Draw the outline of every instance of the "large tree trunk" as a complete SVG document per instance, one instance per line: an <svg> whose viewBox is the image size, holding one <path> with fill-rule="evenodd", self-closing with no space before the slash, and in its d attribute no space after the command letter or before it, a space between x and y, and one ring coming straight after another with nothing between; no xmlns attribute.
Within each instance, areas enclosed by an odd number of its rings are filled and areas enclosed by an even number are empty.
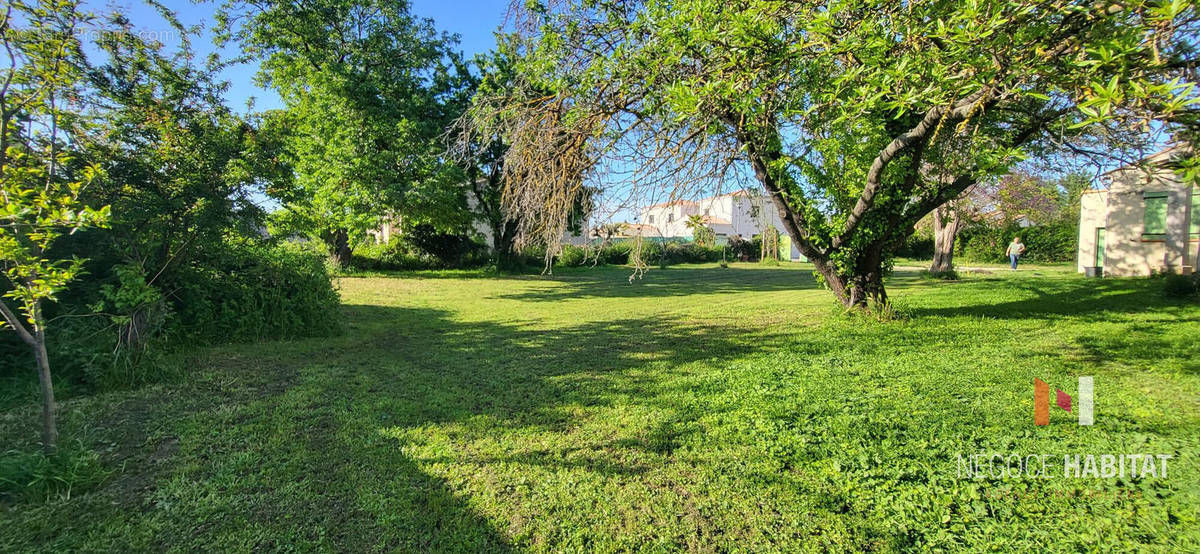
<svg viewBox="0 0 1200 554"><path fill-rule="evenodd" d="M508 270L515 269L518 264L514 246L517 227L516 222L510 221L494 221L490 224L492 228L493 256L498 269Z"/></svg>
<svg viewBox="0 0 1200 554"><path fill-rule="evenodd" d="M58 435L56 424L56 405L45 343L44 331L40 329L35 332L36 345L34 351L38 366L38 373L43 402L42 411L42 446L46 455L53 455L56 449Z"/></svg>
<svg viewBox="0 0 1200 554"><path fill-rule="evenodd" d="M788 204L781 180L788 178L771 169L773 163L782 157L779 140L770 141L762 147L744 135L739 138L744 145L756 177L767 192L776 209L785 229L798 249L813 263L816 270L841 304L848 309L865 310L873 306L882 309L889 304L883 281L883 264L884 242L878 242L863 250L853 265L850 274L840 273L834 259L839 249L820 249L815 246L805 230L802 216Z"/></svg>
<svg viewBox="0 0 1200 554"><path fill-rule="evenodd" d="M335 260L339 267L346 268L352 263L352 250L349 244L348 230L340 228L326 233L325 240L331 257Z"/></svg>
<svg viewBox="0 0 1200 554"><path fill-rule="evenodd" d="M940 273L953 270L953 257L957 233L960 227L961 220L958 216L956 207L949 203L934 210L933 215L934 233L933 231L934 247L933 258L929 272L934 273Z"/></svg>

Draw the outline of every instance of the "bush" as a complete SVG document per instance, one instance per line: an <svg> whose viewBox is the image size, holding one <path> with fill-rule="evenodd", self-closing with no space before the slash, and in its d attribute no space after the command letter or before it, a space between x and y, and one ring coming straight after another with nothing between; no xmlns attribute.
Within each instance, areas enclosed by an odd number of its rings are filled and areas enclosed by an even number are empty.
<svg viewBox="0 0 1200 554"><path fill-rule="evenodd" d="M59 391L68 395L76 384L91 388L125 387L157 380L172 370L178 348L196 345L321 335L340 329L339 299L324 265L325 255L295 244L273 246L255 242L210 245L189 258L185 264L166 268L161 272L127 263L117 263L105 268L94 266L90 275L67 301L52 305L52 316L64 316L48 329L49 356L56 380L63 385ZM0 336L0 374L7 373L18 379L33 379L34 362L26 347L9 332Z"/></svg>
<svg viewBox="0 0 1200 554"><path fill-rule="evenodd" d="M934 241L932 237L915 234L908 237L905 242L897 251L895 255L898 257L919 260L932 260L934 248Z"/></svg>
<svg viewBox="0 0 1200 554"><path fill-rule="evenodd" d="M746 240L738 238L731 238L727 246L730 260L757 261L761 255L761 237L755 236L750 240Z"/></svg>
<svg viewBox="0 0 1200 554"><path fill-rule="evenodd" d="M708 263L720 261L724 250L722 247L705 247L692 242L673 241L665 242L645 240L643 244L643 259L646 263L654 265L668 265L686 263ZM566 267L596 265L624 265L629 263L629 256L634 244L628 239L605 245L597 251L594 247L583 247L572 245L564 245L555 260L555 265Z"/></svg>
<svg viewBox="0 0 1200 554"><path fill-rule="evenodd" d="M175 316L169 324L169 334L188 343L210 343L310 336L327 334L339 328L339 299L321 258L298 247L285 245L277 247L252 246L226 250L218 258L202 260L177 271L174 280L177 288L168 296Z"/></svg>
<svg viewBox="0 0 1200 554"><path fill-rule="evenodd" d="M410 251L407 245L398 240L385 244L368 244L356 248L353 254L351 265L353 269L364 271L406 271L442 269L442 262L430 256Z"/></svg>
<svg viewBox="0 0 1200 554"><path fill-rule="evenodd" d="M1072 222L1061 222L1024 228L1015 226L997 227L977 226L966 229L960 233L957 246L959 255L967 261L986 263L1001 263L1007 261L1004 251L1014 236L1020 236L1027 247L1022 259L1031 262L1049 263L1074 261L1076 257L1078 233L1077 226Z"/></svg>
<svg viewBox="0 0 1200 554"><path fill-rule="evenodd" d="M483 267L491 262L488 247L476 242L466 235L439 232L429 225L421 224L407 228L403 234L386 244L369 243L360 245L355 248L351 264L353 269L365 271L405 271L472 268Z"/></svg>
<svg viewBox="0 0 1200 554"><path fill-rule="evenodd" d="M629 258L632 248L632 243L627 241L623 241L616 243L607 245L600 250L599 256L599 263L610 265L625 265L629 263Z"/></svg>
<svg viewBox="0 0 1200 554"><path fill-rule="evenodd" d="M719 247L706 247L690 242L669 242L662 245L663 253L659 254L667 265L687 263L708 263L721 261L723 249Z"/></svg>
<svg viewBox="0 0 1200 554"><path fill-rule="evenodd" d="M589 250L579 246L571 245L563 245L555 261L555 265L568 267L581 266L591 262L593 257Z"/></svg>
<svg viewBox="0 0 1200 554"><path fill-rule="evenodd" d="M476 242L466 235L441 232L428 224L418 224L407 228L401 236L400 241L410 253L423 254L439 261L442 268L482 267L488 263L488 247Z"/></svg>
<svg viewBox="0 0 1200 554"><path fill-rule="evenodd" d="M1163 292L1165 296L1172 298L1186 298L1195 295L1200 289L1200 284L1196 275L1167 274L1163 278Z"/></svg>

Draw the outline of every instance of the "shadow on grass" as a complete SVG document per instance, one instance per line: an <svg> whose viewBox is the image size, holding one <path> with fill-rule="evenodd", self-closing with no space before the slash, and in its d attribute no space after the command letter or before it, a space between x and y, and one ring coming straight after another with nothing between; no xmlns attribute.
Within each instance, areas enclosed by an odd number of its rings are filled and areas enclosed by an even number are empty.
<svg viewBox="0 0 1200 554"><path fill-rule="evenodd" d="M808 266L782 271L768 266L760 268L735 266L728 268L651 268L642 279L628 280L633 270L628 268L608 268L569 271L544 279L561 285L505 295L499 298L543 302L585 298L623 298L685 296L699 294L708 294L816 289L818 286Z"/></svg>
<svg viewBox="0 0 1200 554"><path fill-rule="evenodd" d="M95 493L44 508L38 519L23 520L30 542L55 534L62 549L130 547L220 549L331 548L337 550L504 551L510 548L504 533L451 484L422 470L422 464L507 462L593 472L616 478L634 478L647 469L619 452L667 455L695 428L685 421L660 423L647 436L621 436L583 445L535 448L503 455L456 452L442 461L435 457L416 459L409 453L410 438L427 426L453 424L480 438L496 433L563 432L572 426L573 409L610 405L614 398L639 398L639 405L672 413L686 413L675 401L684 391L665 390L660 379L638 368L661 359L659 376L693 360L715 364L773 341L759 330L684 324L652 318L615 322L594 322L548 330L522 325L454 321L448 311L359 305L345 307L357 330L344 337L214 349L191 381L116 404L96 404L92 410L65 410L64 434L88 437L88 443L122 443L105 458L126 468ZM54 522L76 521L81 533L56 534ZM739 281L717 280L713 287L731 286Z"/></svg>
<svg viewBox="0 0 1200 554"><path fill-rule="evenodd" d="M1169 305L1152 282L1144 280L994 280L953 282L941 286L966 286L976 290L985 289L992 283L1007 296L1015 292L1025 297L1019 300L1000 300L989 302L987 293L973 294L972 298L984 301L936 308L915 307L907 311L914 317L953 317L962 316L1009 319L1044 319L1060 317L1086 316L1106 312L1139 312L1148 308Z"/></svg>
<svg viewBox="0 0 1200 554"><path fill-rule="evenodd" d="M1200 317L1183 315L1172 308L1186 308L1187 301L1165 298L1160 283L1149 279L1070 279L1066 280L1001 280L1006 296L1015 290L1026 298L1018 300L1003 300L935 308L914 307L904 310L914 318L937 317L970 317L1015 320L1041 320L1082 319L1099 324L1122 323L1110 332L1102 326L1089 326L1081 330L1083 334L1070 339L1083 359L1092 363L1118 362L1133 367L1150 367L1168 357L1179 358L1181 368L1188 373L1200 373L1200 356L1191 355L1197 348L1194 340L1175 333L1181 324L1200 322ZM990 284L987 280L940 286L962 286L977 290ZM1138 316L1136 325L1129 328L1130 316ZM986 295L971 294L972 298L986 299Z"/></svg>

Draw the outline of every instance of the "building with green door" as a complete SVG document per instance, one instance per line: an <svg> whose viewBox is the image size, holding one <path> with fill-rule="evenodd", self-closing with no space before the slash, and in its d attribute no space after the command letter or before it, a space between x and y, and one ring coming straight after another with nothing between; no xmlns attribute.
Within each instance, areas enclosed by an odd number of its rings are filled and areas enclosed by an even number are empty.
<svg viewBox="0 0 1200 554"><path fill-rule="evenodd" d="M1153 155L1136 164L1122 167L1104 174L1105 188L1084 193L1081 202L1077 271L1084 272L1089 268L1100 267L1104 276L1135 276L1156 273L1191 273L1196 266L1197 250L1200 245L1200 196L1196 189L1183 183L1175 172L1183 149L1171 148Z"/></svg>

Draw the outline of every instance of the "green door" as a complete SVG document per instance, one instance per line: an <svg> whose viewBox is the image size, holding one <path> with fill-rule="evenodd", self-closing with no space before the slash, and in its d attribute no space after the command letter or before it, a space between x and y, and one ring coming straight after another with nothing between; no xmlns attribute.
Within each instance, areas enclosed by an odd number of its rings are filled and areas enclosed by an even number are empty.
<svg viewBox="0 0 1200 554"><path fill-rule="evenodd" d="M1105 243L1105 228L1096 228L1095 253L1095 267L1104 267Z"/></svg>

